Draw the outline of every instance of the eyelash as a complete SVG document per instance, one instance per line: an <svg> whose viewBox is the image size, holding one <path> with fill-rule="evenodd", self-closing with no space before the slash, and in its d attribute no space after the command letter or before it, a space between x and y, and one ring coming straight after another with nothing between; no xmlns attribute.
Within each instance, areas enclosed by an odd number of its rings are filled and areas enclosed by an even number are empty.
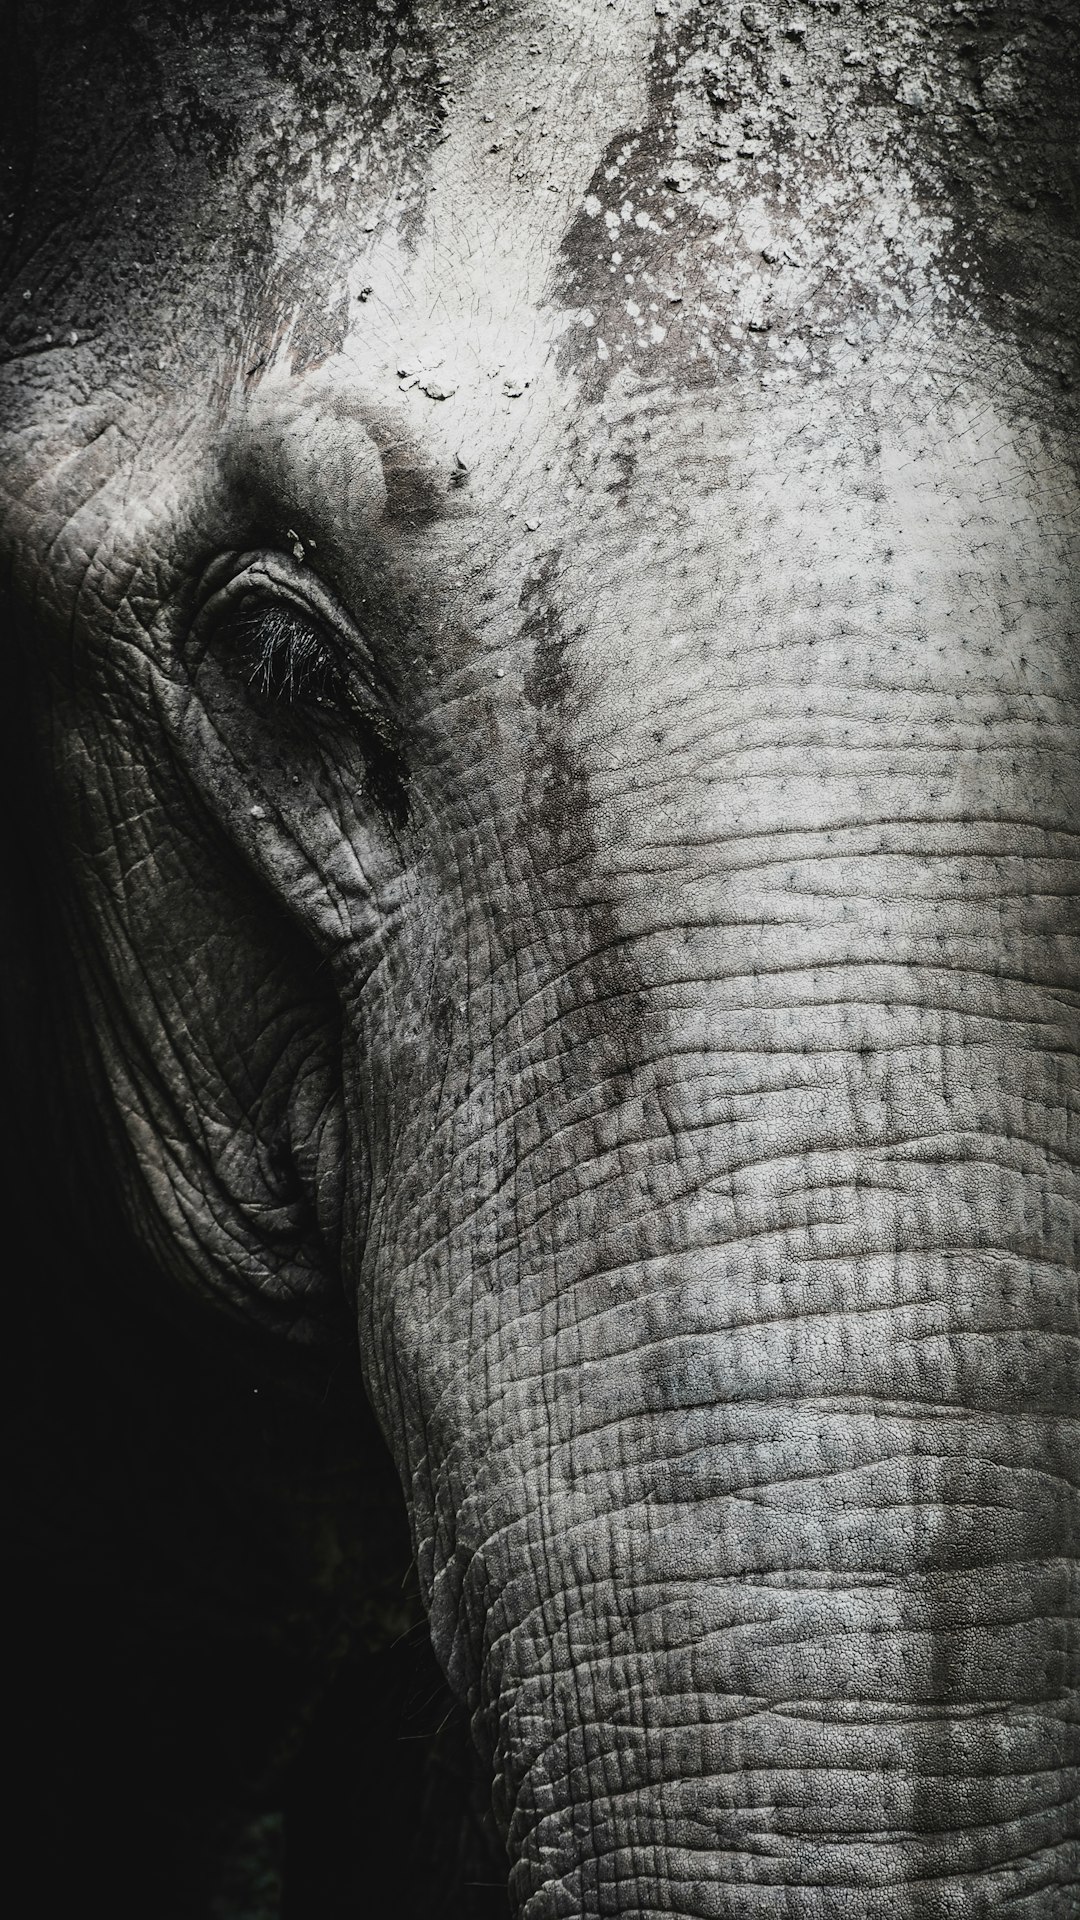
<svg viewBox="0 0 1080 1920"><path fill-rule="evenodd" d="M263 698L293 705L308 702L323 706L347 704L349 693L349 680L340 662L312 626L300 616L279 606L257 610L246 622L254 655L247 683Z"/></svg>

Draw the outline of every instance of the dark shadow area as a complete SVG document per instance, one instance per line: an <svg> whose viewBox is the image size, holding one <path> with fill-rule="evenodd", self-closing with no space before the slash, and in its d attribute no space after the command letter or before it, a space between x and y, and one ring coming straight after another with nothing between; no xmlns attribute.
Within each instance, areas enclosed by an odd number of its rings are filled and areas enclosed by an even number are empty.
<svg viewBox="0 0 1080 1920"><path fill-rule="evenodd" d="M4 649L10 673L0 723L0 1065L0 1185L8 1251L4 1262L3 1715L5 1878L27 1920L54 1920L102 1907L113 1920L343 1920L386 1910L427 1920L480 1920L506 1911L505 1868L479 1803L469 1740L436 1666L409 1576L410 1544L397 1476L365 1402L349 1320L307 1361L282 1343L191 1302L128 1241L109 1182L94 1171L102 1130L91 1101L77 1102L71 964L53 906L57 853L50 844L13 648Z"/></svg>

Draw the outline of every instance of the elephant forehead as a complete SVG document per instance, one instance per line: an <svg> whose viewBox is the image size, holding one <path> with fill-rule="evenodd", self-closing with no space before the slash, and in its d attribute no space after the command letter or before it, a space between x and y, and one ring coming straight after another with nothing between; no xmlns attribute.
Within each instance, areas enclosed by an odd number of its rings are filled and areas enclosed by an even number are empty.
<svg viewBox="0 0 1080 1920"><path fill-rule="evenodd" d="M801 24L762 7L617 4L513 14L449 65L452 82L419 209L407 233L393 208L370 222L373 237L355 266L377 305L388 280L406 359L438 361L448 386L471 348L519 380L557 341L561 365L591 394L622 373L713 385L741 372L773 382L844 371L853 349L880 354L912 317L924 331L980 324L1041 334L1052 366L1075 352L1070 276L1076 267L1051 206L1071 192L1072 106L1067 80L1077 38L1068 28L1028 21L1023 34L966 39L965 18L914 4L879 13L839 5ZM376 314L350 310L349 342L360 355L380 327Z"/></svg>
<svg viewBox="0 0 1080 1920"><path fill-rule="evenodd" d="M147 10L121 10L73 52L63 35L44 61L30 170L39 184L21 212L28 264L10 283L5 321L18 393L41 431L43 380L81 416L100 397L134 440L180 438L180 421L228 410L264 385L346 356L356 380L413 381L429 415L475 373L494 411L553 358L572 384L559 406L601 394L621 375L724 388L733 374L773 384L845 375L853 358L888 355L898 332L919 331L923 346L991 319L1039 336L1038 364L1056 377L1074 351L1074 245L1058 217L1073 151L1069 79L1076 25L1003 6L972 40L968 14L911 1L883 10L840 5L797 21L769 8L688 0L566 0L488 11L301 7L271 21L239 8L197 17L162 1Z"/></svg>
<svg viewBox="0 0 1080 1920"><path fill-rule="evenodd" d="M918 7L893 9L886 20L844 8L790 29L763 8L617 5L513 14L449 65L453 82L412 224L385 206L343 240L336 267L349 294L338 354L320 370L379 395L404 422L398 440L427 446L437 467L470 470L470 488L498 492L519 524L538 518L568 425L593 442L608 440L610 419L662 411L698 387L717 395L724 422L697 422L709 451L731 439L731 414L754 419L761 447L783 470L793 388L812 417L816 387L837 382L858 414L880 374L894 387L882 413L921 415L906 389L976 374L991 394L1026 386L1024 405L1047 420L1070 406L1057 384L1076 348L1061 299L1068 249L1046 246L1046 207L1009 198L1019 154L1049 178L1060 165L1065 111L1050 67L1071 50L1037 27L1016 44L981 41L976 87L968 42ZM1014 121L1008 154L987 174L953 108L955 95L977 119L988 88ZM307 286L259 383L296 370L297 314L317 294ZM642 467L667 490L673 477L654 460Z"/></svg>
<svg viewBox="0 0 1080 1920"><path fill-rule="evenodd" d="M693 593L696 555L738 547L751 579L769 543L772 507L750 512L755 491L782 480L822 405L837 418L837 456L872 486L874 419L918 427L959 379L969 413L976 380L997 398L1021 388L1028 414L1064 417L1074 403L1058 382L1076 345L1059 287L1076 270L1067 240L1047 237L1066 152L1063 86L1075 33L1004 7L971 53L965 16L912 1L886 10L816 9L803 26L768 8L669 0L547 0L498 15L315 8L253 34L240 86L237 32L220 17L202 24L163 5L96 46L103 86L89 96L77 208L34 202L25 227L44 264L14 296L28 351L13 361L19 406L30 411L19 497L46 470L53 494L69 441L104 513L101 471L115 461L117 497L129 498L132 462L151 493L213 466L218 431L265 475L285 528L306 515L323 551L381 508L441 566L449 551L436 519L472 543L516 595L542 547L588 545L584 498L597 490L609 553L629 550L620 502L646 516L678 513L688 537L683 598ZM987 173L960 124L987 132L1009 128ZM73 246L73 219L96 218L96 246ZM62 86L42 125L72 123ZM637 579L665 576L642 550L631 568ZM157 100L155 140L137 115ZM114 116L126 137L104 152Z"/></svg>

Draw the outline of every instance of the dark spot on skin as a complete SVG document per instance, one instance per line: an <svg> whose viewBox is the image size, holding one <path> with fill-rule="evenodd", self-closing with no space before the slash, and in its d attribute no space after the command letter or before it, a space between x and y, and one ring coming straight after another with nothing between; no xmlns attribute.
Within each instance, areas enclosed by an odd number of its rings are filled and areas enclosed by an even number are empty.
<svg viewBox="0 0 1080 1920"><path fill-rule="evenodd" d="M537 713L536 742L526 776L525 799L519 826L520 837L538 871L555 923L572 930L558 981L560 1043L564 1051L563 1075L570 1098L602 1095L607 1111L625 1097L642 1054L643 988L622 933L614 898L604 886L602 853L596 839L597 812L587 766L573 736L587 702L574 645L584 637L580 629L567 629L559 596L559 551L548 552L522 590L521 650L532 654L524 679L525 692Z"/></svg>
<svg viewBox="0 0 1080 1920"><path fill-rule="evenodd" d="M1078 321L1077 285L1080 272L1080 16L1010 4L947 18L934 50L938 71L936 110L923 134L947 178L956 217L955 235L945 248L948 264L980 297L987 316L1000 326L1054 338L1060 329L1070 336L1074 353Z"/></svg>
<svg viewBox="0 0 1080 1920"><path fill-rule="evenodd" d="M588 395L596 396L622 369L692 387L774 367L792 340L799 350L784 363L807 378L827 370L830 345L861 329L866 353L896 325L898 314L938 311L942 319L987 322L1020 340L1028 364L1069 371L1076 357L1080 276L1080 21L1008 4L974 16L880 1L834 18L820 8L796 42L771 29L750 31L736 6L696 7L660 25L650 60L647 117L609 141L564 240L559 295L566 307L592 316L566 333L561 354ZM906 217L881 226L867 211L891 179Z"/></svg>
<svg viewBox="0 0 1080 1920"><path fill-rule="evenodd" d="M524 675L524 691L542 718L540 732L545 744L546 768L533 790L532 819L546 842L547 855L571 860L590 850L589 821L591 809L587 778L567 742L565 727L557 719L577 706L568 656L568 640L553 590L558 577L558 549L545 555L536 573L523 588L520 602L525 616L520 632L523 648L531 652L532 663Z"/></svg>
<svg viewBox="0 0 1080 1920"><path fill-rule="evenodd" d="M402 830L408 825L410 817L408 782L408 768L395 736L385 737L369 727L364 736L366 767L364 786L365 793L395 828Z"/></svg>
<svg viewBox="0 0 1080 1920"><path fill-rule="evenodd" d="M616 476L607 486L606 490L616 501L619 505L625 505L627 500L637 465L637 454L632 448L622 447L613 450L611 457L612 464L616 470Z"/></svg>
<svg viewBox="0 0 1080 1920"><path fill-rule="evenodd" d="M558 611L551 599L551 589L558 576L559 550L554 548L544 556L536 573L528 579L522 589L519 604L526 616L521 629L521 638L533 646L533 664L526 672L524 682L527 697L538 707L553 707L568 695L570 683L565 655L566 643Z"/></svg>
<svg viewBox="0 0 1080 1920"><path fill-rule="evenodd" d="M685 154L676 154L676 94L686 84L684 69L693 56L709 58L719 44L739 69L731 81L723 80L719 64L702 69L700 92L706 111L716 113L759 96L768 82L764 49L753 32L725 41L722 24L696 9L658 31L649 66L648 117L640 128L622 131L609 142L586 189L585 200L601 202L599 216L582 211L565 236L562 252L565 264L560 289L565 304L591 308L597 324L584 339L572 332L564 348L590 393L601 392L612 375L629 363L646 375L660 358L668 365L675 356L683 380L708 381L714 377L712 364L694 349L694 316L669 297L683 294L684 281L694 292L697 254L713 237L714 225L678 187L693 177L693 167ZM663 353L643 347L626 313L627 293L647 288L642 306L655 296L665 330ZM651 225L623 224L611 234L603 215L620 212L628 201ZM594 359L596 339L603 339L611 357ZM783 144L788 129L774 128L775 144Z"/></svg>
<svg viewBox="0 0 1080 1920"><path fill-rule="evenodd" d="M433 469L415 447L405 444L388 448L382 459L382 469L386 490L386 519L418 528L442 518L445 512L446 477L444 471Z"/></svg>

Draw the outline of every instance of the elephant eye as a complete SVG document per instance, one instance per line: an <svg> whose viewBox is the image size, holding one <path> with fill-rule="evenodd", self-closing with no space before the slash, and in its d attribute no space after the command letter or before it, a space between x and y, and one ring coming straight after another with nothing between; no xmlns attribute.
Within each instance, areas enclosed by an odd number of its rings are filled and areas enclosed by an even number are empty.
<svg viewBox="0 0 1080 1920"><path fill-rule="evenodd" d="M386 815L400 826L408 817L407 778L399 727L393 719L384 688L377 682L371 660L328 635L316 617L293 603L260 597L249 599L225 625L229 637L226 654L231 673L259 708L275 710L287 719L293 738L319 742L340 764L347 739L359 746L364 760L364 786Z"/></svg>
<svg viewBox="0 0 1080 1920"><path fill-rule="evenodd" d="M295 610L272 605L250 613L244 623L249 651L248 684L261 698L290 705L307 704L343 707L349 705L349 679L340 659L315 628Z"/></svg>

